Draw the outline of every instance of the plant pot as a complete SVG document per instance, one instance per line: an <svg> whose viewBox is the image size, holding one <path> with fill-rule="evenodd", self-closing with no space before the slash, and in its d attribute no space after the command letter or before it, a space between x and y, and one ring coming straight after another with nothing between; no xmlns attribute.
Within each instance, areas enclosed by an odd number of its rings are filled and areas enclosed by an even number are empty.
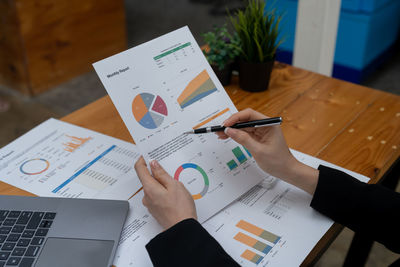
<svg viewBox="0 0 400 267"><path fill-rule="evenodd" d="M226 64L225 68L221 70L216 65L212 64L211 66L219 80L223 86L229 85L231 82L232 72L232 68L233 64L231 63L227 64Z"/></svg>
<svg viewBox="0 0 400 267"><path fill-rule="evenodd" d="M263 91L268 89L269 82L274 63L274 60L263 63L254 63L250 62L240 61L239 66L239 85L243 90L253 92L258 92Z"/></svg>

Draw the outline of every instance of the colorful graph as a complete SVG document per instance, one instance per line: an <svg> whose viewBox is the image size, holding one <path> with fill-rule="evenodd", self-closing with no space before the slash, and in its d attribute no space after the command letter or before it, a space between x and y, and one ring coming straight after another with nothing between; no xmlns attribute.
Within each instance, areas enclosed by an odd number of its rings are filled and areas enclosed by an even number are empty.
<svg viewBox="0 0 400 267"><path fill-rule="evenodd" d="M227 166L229 167L230 170L236 169L234 168L238 167L238 165L234 160L230 160L232 161L227 162Z"/></svg>
<svg viewBox="0 0 400 267"><path fill-rule="evenodd" d="M179 177L183 170L190 168L193 169L197 170L202 176L204 180L204 186L201 192L197 194L192 195L193 199L199 199L203 197L208 192L209 184L209 180L207 175L205 171L199 166L195 164L191 163L184 163L186 164L182 164L176 171L174 175L174 179L179 181Z"/></svg>
<svg viewBox="0 0 400 267"><path fill-rule="evenodd" d="M66 135L69 139L70 137L70 142L64 143L62 144L65 146L64 150L69 152L73 152L78 148L84 144L88 141L91 140L91 137L85 138L81 138L73 136Z"/></svg>
<svg viewBox="0 0 400 267"><path fill-rule="evenodd" d="M280 239L280 237L270 232L252 224L244 220L240 220L237 224L236 226L241 229L260 237L265 240L272 243L276 244Z"/></svg>
<svg viewBox="0 0 400 267"><path fill-rule="evenodd" d="M199 74L192 80L188 84L180 95L177 100L181 108L184 108L209 95L218 90L217 89L206 70L204 70Z"/></svg>
<svg viewBox="0 0 400 267"><path fill-rule="evenodd" d="M241 232L238 232L234 238L234 239L242 243L259 251L265 254L267 254L272 248L272 246L270 246L248 235Z"/></svg>
<svg viewBox="0 0 400 267"><path fill-rule="evenodd" d="M235 240L264 254L268 254L276 243L281 239L281 237L259 227L244 220L241 220L235 225L240 229L249 233L250 233L259 238L267 241L273 245L270 245L247 234L243 232L238 232L234 237ZM242 254L241 257L253 263L258 264L262 261L264 257L250 250L246 249Z"/></svg>
<svg viewBox="0 0 400 267"><path fill-rule="evenodd" d="M141 93L135 97L132 103L132 111L135 118L138 123L142 126L148 129L154 129L159 127L162 123L164 119L168 114L168 110L166 105L164 101L160 96L156 96L152 94L148 93Z"/></svg>
<svg viewBox="0 0 400 267"><path fill-rule="evenodd" d="M241 256L243 258L252 262L256 264L258 264L263 260L261 259L265 258L259 255L254 252L247 249L246 249Z"/></svg>
<svg viewBox="0 0 400 267"><path fill-rule="evenodd" d="M245 155L239 146L238 146L231 150L239 163L240 164L241 164L247 161L248 158ZM239 166L238 165L235 161L234 158L226 163L230 170L232 170ZM250 153L247 149L243 147L246 152L249 156L250 157L252 157Z"/></svg>
<svg viewBox="0 0 400 267"><path fill-rule="evenodd" d="M28 175L37 175L42 173L49 169L50 165L50 164L46 159L40 158L34 158L36 159L32 159L28 160L21 164L20 169L21 173Z"/></svg>
<svg viewBox="0 0 400 267"><path fill-rule="evenodd" d="M217 113L205 120L198 124L193 127L193 129L197 129L216 119L218 117L229 111L229 108L225 108L225 109Z"/></svg>
<svg viewBox="0 0 400 267"><path fill-rule="evenodd" d="M240 148L241 147L235 147L232 151L237 159L241 164L245 162L246 160L247 162L247 158L246 157Z"/></svg>
<svg viewBox="0 0 400 267"><path fill-rule="evenodd" d="M252 158L252 155L246 147L243 147L246 152L250 158L251 156Z"/></svg>

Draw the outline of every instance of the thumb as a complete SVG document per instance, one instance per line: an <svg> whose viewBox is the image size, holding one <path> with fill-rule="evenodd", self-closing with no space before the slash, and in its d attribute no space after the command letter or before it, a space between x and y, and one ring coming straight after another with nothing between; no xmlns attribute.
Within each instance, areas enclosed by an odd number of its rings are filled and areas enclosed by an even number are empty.
<svg viewBox="0 0 400 267"><path fill-rule="evenodd" d="M154 178L158 180L163 186L167 188L173 180L171 177L156 160L154 160L150 162L150 164L151 170Z"/></svg>
<svg viewBox="0 0 400 267"><path fill-rule="evenodd" d="M225 134L229 136L231 138L238 143L242 145L251 151L253 151L256 149L257 145L257 143L251 136L248 132L232 128L228 127L225 130Z"/></svg>

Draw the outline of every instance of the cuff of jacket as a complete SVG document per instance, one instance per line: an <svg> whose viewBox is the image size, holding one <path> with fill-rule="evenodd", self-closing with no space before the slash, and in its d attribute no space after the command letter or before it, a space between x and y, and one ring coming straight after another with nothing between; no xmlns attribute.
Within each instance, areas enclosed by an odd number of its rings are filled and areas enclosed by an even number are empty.
<svg viewBox="0 0 400 267"><path fill-rule="evenodd" d="M211 266L239 266L234 261L223 249L219 244L201 225L196 219L186 219L159 234L146 245L147 250L154 266Z"/></svg>
<svg viewBox="0 0 400 267"><path fill-rule="evenodd" d="M368 185L341 171L321 165L318 167L319 175L317 186L310 206L321 213L342 224L348 223L346 219L352 217L351 211L354 211L358 205L356 200L359 200L354 196L357 195L361 188L362 188Z"/></svg>

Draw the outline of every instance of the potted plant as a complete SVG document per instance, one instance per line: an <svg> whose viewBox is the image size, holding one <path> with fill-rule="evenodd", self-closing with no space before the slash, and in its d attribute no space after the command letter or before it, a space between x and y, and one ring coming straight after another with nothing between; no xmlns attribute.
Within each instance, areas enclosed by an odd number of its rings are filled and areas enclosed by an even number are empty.
<svg viewBox="0 0 400 267"><path fill-rule="evenodd" d="M239 48L238 39L236 35L231 35L228 30L225 24L224 26L220 27L214 27L214 30L203 34L203 37L206 43L207 47L203 51L208 61L216 74L222 85L226 85L230 84L232 73L232 66L235 59L239 53Z"/></svg>
<svg viewBox="0 0 400 267"><path fill-rule="evenodd" d="M230 17L232 23L240 40L239 80L239 84L242 89L253 92L267 90L268 86L277 48L281 42L278 37L279 33L279 24L282 16L276 14L275 10L269 11L265 11L265 0L248 0L248 4L244 10L239 10L235 15Z"/></svg>

